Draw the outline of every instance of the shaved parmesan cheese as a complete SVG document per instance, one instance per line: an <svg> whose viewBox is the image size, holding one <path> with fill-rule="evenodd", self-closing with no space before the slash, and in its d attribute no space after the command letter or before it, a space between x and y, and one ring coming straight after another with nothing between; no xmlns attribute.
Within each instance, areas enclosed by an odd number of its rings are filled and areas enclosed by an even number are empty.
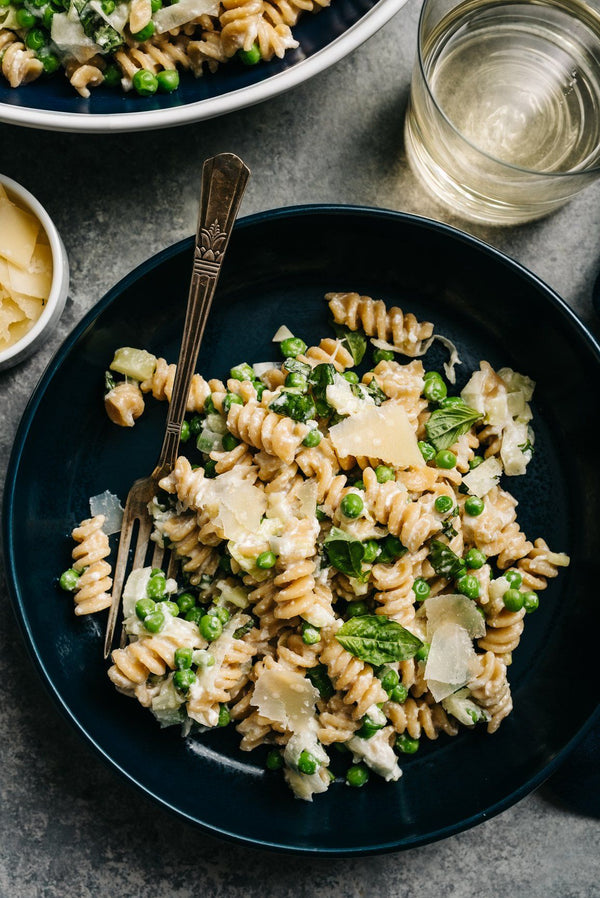
<svg viewBox="0 0 600 898"><path fill-rule="evenodd" d="M91 516L104 515L105 519L102 529L108 535L121 531L124 508L121 505L118 497L107 490L104 493L91 497L89 501Z"/></svg>
<svg viewBox="0 0 600 898"><path fill-rule="evenodd" d="M12 298L14 302L24 313L27 319L32 322L36 321L40 316L44 306L44 300L41 298L23 295L19 293L13 292Z"/></svg>
<svg viewBox="0 0 600 898"><path fill-rule="evenodd" d="M453 622L443 622L435 631L431 643L425 671L425 676L430 690L435 700L440 701L467 684L471 676L476 657L472 642L465 628Z"/></svg>
<svg viewBox="0 0 600 898"><path fill-rule="evenodd" d="M101 47L85 34L81 23L76 15L72 19L68 13L55 13L52 19L51 32L51 38L64 55L74 57L79 63L85 63L95 55L102 52Z"/></svg>
<svg viewBox="0 0 600 898"><path fill-rule="evenodd" d="M381 729L368 739L363 739L355 735L346 743L353 755L354 764L362 761L387 781L396 781L401 777L402 773L397 761L397 757L390 743L390 739L394 731L392 727L386 727Z"/></svg>
<svg viewBox="0 0 600 898"><path fill-rule="evenodd" d="M49 246L36 244L34 251L27 268L20 268L8 262L6 266L9 287L12 293L18 293L37 298L45 299L49 296L52 279L52 261L51 250Z"/></svg>
<svg viewBox="0 0 600 898"><path fill-rule="evenodd" d="M427 616L427 631L428 641L432 638L437 629L443 624L448 623L456 624L465 629L471 639L483 637L486 631L485 622L476 604L465 596L460 594L446 594L429 597L424 605Z"/></svg>
<svg viewBox="0 0 600 898"><path fill-rule="evenodd" d="M222 524L225 536L229 540L241 540L248 534L254 534L258 532L262 517L266 509L266 502L264 491L246 482L238 482L233 489L229 485L223 486L215 481L215 493L220 493L219 500L220 507L218 517Z"/></svg>
<svg viewBox="0 0 600 898"><path fill-rule="evenodd" d="M263 671L257 680L251 701L257 708L261 715L278 722L295 732L304 730L314 719L314 706L319 697L319 692L303 674L283 668L274 668Z"/></svg>
<svg viewBox="0 0 600 898"><path fill-rule="evenodd" d="M503 428L500 455L504 468L505 473L509 476L523 475L532 456L531 448L527 448L533 443L533 433L526 424L517 423L512 421Z"/></svg>
<svg viewBox="0 0 600 898"><path fill-rule="evenodd" d="M157 33L161 34L175 28L185 24L203 15L216 16L219 9L219 0L180 0L176 5L162 7L152 17Z"/></svg>
<svg viewBox="0 0 600 898"><path fill-rule="evenodd" d="M123 612L124 617L128 618L135 614L135 605L138 600L147 597L147 586L151 575L152 567L147 567L133 570L128 577L122 594Z"/></svg>
<svg viewBox="0 0 600 898"><path fill-rule="evenodd" d="M447 712L453 716L461 723L466 726L473 726L477 721L490 721L490 714L472 700L468 689L462 689L442 700L442 705Z"/></svg>
<svg viewBox="0 0 600 898"><path fill-rule="evenodd" d="M9 341L10 337L9 331L14 324L23 321L26 317L24 312L10 299L2 299L0 306L0 340Z"/></svg>
<svg viewBox="0 0 600 898"><path fill-rule="evenodd" d="M4 197L0 199L0 256L22 268L27 268L32 258L40 227L39 220Z"/></svg>
<svg viewBox="0 0 600 898"><path fill-rule="evenodd" d="M330 438L338 454L342 457L350 455L374 457L399 467L424 466L425 462L417 444L417 439L404 409L391 403L384 403L380 408L373 405L365 407L358 413L330 428Z"/></svg>
<svg viewBox="0 0 600 898"><path fill-rule="evenodd" d="M463 477L463 483L468 489L471 494L483 499L491 489L496 486L503 471L502 463L495 457L491 456Z"/></svg>
<svg viewBox="0 0 600 898"><path fill-rule="evenodd" d="M284 777L297 798L312 802L312 796L326 791L332 781L326 769L320 768L312 775L303 774L287 767L284 771Z"/></svg>
<svg viewBox="0 0 600 898"><path fill-rule="evenodd" d="M281 363L275 362L263 362L259 363L254 363L252 367L257 378L261 378L266 372L274 369L279 370L282 368Z"/></svg>
<svg viewBox="0 0 600 898"><path fill-rule="evenodd" d="M241 586L232 586L224 580L221 580L216 583L215 589L220 592L220 597L214 604L221 605L229 603L241 609L245 609L249 605L248 594L248 590Z"/></svg>
<svg viewBox="0 0 600 898"><path fill-rule="evenodd" d="M356 395L353 391L350 383L340 375L336 373L334 377L334 383L327 386L326 391L326 399L329 405L333 407L339 414L348 415L356 414L362 410L367 404L374 405L372 397L367 394L362 397Z"/></svg>
<svg viewBox="0 0 600 898"><path fill-rule="evenodd" d="M286 339L295 337L286 325L282 325L277 331L273 337L271 342L281 342Z"/></svg>
<svg viewBox="0 0 600 898"><path fill-rule="evenodd" d="M312 519L316 516L317 494L317 484L315 480L310 479L303 482L296 492L296 496L299 501L300 505L297 516L301 518L307 518Z"/></svg>

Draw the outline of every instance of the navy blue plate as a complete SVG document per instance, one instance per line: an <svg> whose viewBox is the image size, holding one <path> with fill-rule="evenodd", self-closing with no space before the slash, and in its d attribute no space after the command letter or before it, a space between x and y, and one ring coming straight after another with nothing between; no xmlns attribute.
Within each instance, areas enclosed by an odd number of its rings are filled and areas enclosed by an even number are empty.
<svg viewBox="0 0 600 898"><path fill-rule="evenodd" d="M528 373L538 382L534 400L536 451L527 477L510 479L509 488L518 497L520 521L529 537L543 536L553 548L571 553L572 564L541 596L539 612L530 616L510 673L515 709L493 737L477 731L427 744L403 762L403 779L392 785L373 777L367 787L354 791L337 782L311 805L294 799L278 774L264 772L264 752L242 753L233 727L184 742L174 730L160 730L151 715L135 702L116 693L106 676L102 656L103 619L75 618L70 597L56 589L54 577L70 563L70 529L88 513L88 497L108 488L124 499L132 481L152 469L159 447L166 408L153 402L131 432L110 424L102 408L103 373L116 346L137 345L175 361L191 265L191 239L175 245L139 267L99 301L58 351L32 398L21 422L9 467L4 512L4 535L8 577L14 606L31 654L54 699L89 743L125 777L163 805L213 833L264 847L325 854L371 853L419 845L455 833L501 811L536 787L552 772L589 723L599 698L597 662L584 637L595 626L600 540L600 482L596 448L590 438L590 400L587 385L599 382L600 348L562 300L531 273L485 244L439 223L404 214L362 208L309 206L273 211L246 218L236 225L198 364L204 375L223 377L234 363L273 359L272 335L283 322L309 342L328 332L325 291L355 290L386 300L431 321L458 345L462 360L459 388L481 359ZM437 367L445 355L434 346L426 364Z"/></svg>
<svg viewBox="0 0 600 898"><path fill-rule="evenodd" d="M293 31L300 47L286 53L283 59L275 58L267 63L249 67L234 59L219 68L215 74L207 73L197 80L189 73L182 73L180 88L172 94L157 94L150 98L101 86L93 90L89 99L80 97L61 72L15 89L10 88L4 79L0 79L0 121L52 130L97 132L145 130L183 124L206 119L252 105L291 88L338 61L370 37L402 7L407 0L334 0L331 6L314 15L302 15Z"/></svg>

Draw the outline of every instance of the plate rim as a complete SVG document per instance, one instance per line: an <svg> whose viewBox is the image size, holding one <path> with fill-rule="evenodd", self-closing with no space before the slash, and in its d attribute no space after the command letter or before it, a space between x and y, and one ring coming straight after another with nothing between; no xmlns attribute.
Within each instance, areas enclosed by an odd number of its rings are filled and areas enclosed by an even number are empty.
<svg viewBox="0 0 600 898"><path fill-rule="evenodd" d="M314 54L285 70L251 85L173 108L121 113L90 113L62 112L21 106L0 102L0 123L45 130L90 133L119 133L161 129L189 124L209 119L255 105L283 93L304 82L338 62L375 34L406 4L408 0L379 0L376 4L348 29Z"/></svg>
<svg viewBox="0 0 600 898"><path fill-rule="evenodd" d="M34 416L57 369L82 335L125 289L141 277L193 245L191 236L170 245L139 264L116 283L94 304L61 343L37 383L21 417L8 461L2 512L2 545L10 604L28 653L53 703L74 728L78 735L95 751L106 766L116 772L132 786L170 813L208 834L240 845L300 856L355 857L371 856L406 850L435 842L466 830L501 813L535 790L552 775L600 718L600 704L568 742L544 768L495 804L457 823L450 824L431 833L406 840L343 849L313 846L290 846L257 837L250 838L200 820L170 803L121 766L84 727L63 698L45 669L23 605L21 592L16 575L12 518L16 482L25 441ZM580 333L600 364L600 345L582 320L558 293L524 265L482 240L445 223L410 213L376 207L338 204L303 204L263 211L240 218L234 227L239 231L276 218L299 218L309 215L346 215L413 223L426 229L441 232L474 247L514 270L543 292L559 312L563 314Z"/></svg>

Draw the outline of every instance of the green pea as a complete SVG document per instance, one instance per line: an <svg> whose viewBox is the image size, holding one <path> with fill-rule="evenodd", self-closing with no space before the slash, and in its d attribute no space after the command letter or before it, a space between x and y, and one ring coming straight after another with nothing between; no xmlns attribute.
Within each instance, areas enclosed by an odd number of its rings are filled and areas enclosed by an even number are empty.
<svg viewBox="0 0 600 898"><path fill-rule="evenodd" d="M192 649L187 647L180 647L175 650L174 659L176 669L181 670L190 669L192 664Z"/></svg>
<svg viewBox="0 0 600 898"><path fill-rule="evenodd" d="M221 635L223 627L222 623L216 615L204 614L200 620L199 629L202 636L209 642L215 640Z"/></svg>
<svg viewBox="0 0 600 898"><path fill-rule="evenodd" d="M158 88L158 82L156 76L148 70L141 69L136 71L133 77L132 82L133 87L140 96L151 96L155 94Z"/></svg>
<svg viewBox="0 0 600 898"><path fill-rule="evenodd" d="M287 387L300 389L302 392L306 391L308 384L306 377L299 372L290 372L285 379L284 385Z"/></svg>
<svg viewBox="0 0 600 898"><path fill-rule="evenodd" d="M187 693L190 688L194 683L196 679L195 673L190 669L177 669L173 675L173 682L176 688L183 693Z"/></svg>
<svg viewBox="0 0 600 898"><path fill-rule="evenodd" d="M240 444L240 440L231 433L228 433L223 436L222 441L223 449L228 452L233 450Z"/></svg>
<svg viewBox="0 0 600 898"><path fill-rule="evenodd" d="M439 451L435 454L435 462L438 467L444 469L450 469L455 467L457 459L455 455L452 451L444 449Z"/></svg>
<svg viewBox="0 0 600 898"><path fill-rule="evenodd" d="M386 563L396 560L406 554L407 549L401 542L399 538L391 534L390 534L383 540L383 544L379 561Z"/></svg>
<svg viewBox="0 0 600 898"><path fill-rule="evenodd" d="M452 508L454 504L452 498L447 495L441 495L436 498L434 505L436 511L440 513L444 513L448 512Z"/></svg>
<svg viewBox="0 0 600 898"><path fill-rule="evenodd" d="M164 573L160 572L160 574L153 575L149 578L146 589L147 597L154 599L160 599L166 594L166 579Z"/></svg>
<svg viewBox="0 0 600 898"><path fill-rule="evenodd" d="M190 438L191 434L190 425L188 421L184 419L181 426L180 435L180 441L185 444Z"/></svg>
<svg viewBox="0 0 600 898"><path fill-rule="evenodd" d="M267 769L273 771L281 769L284 765L284 761L280 751L276 749L269 750L266 760L266 765Z"/></svg>
<svg viewBox="0 0 600 898"><path fill-rule="evenodd" d="M116 5L115 0L102 0L101 5L103 11L106 15L110 15L115 11Z"/></svg>
<svg viewBox="0 0 600 898"><path fill-rule="evenodd" d="M194 607L185 612L185 620L195 623L199 627L201 619L205 614L204 609L198 607Z"/></svg>
<svg viewBox="0 0 600 898"><path fill-rule="evenodd" d="M429 597L430 593L430 587L428 583L422 578L417 578L414 582L412 588L418 601L424 601Z"/></svg>
<svg viewBox="0 0 600 898"><path fill-rule="evenodd" d="M406 734L402 734L397 736L395 744L398 751L408 754L413 754L419 749L419 740L412 738Z"/></svg>
<svg viewBox="0 0 600 898"><path fill-rule="evenodd" d="M358 479L360 480L357 480L352 484L355 489L358 489L364 491L365 489L365 485L363 479Z"/></svg>
<svg viewBox="0 0 600 898"><path fill-rule="evenodd" d="M349 383L354 384L359 384L359 378L357 373L353 371L345 371L342 375Z"/></svg>
<svg viewBox="0 0 600 898"><path fill-rule="evenodd" d="M297 763L297 767L300 772L307 775L311 775L315 773L321 764L308 750L304 749L299 756Z"/></svg>
<svg viewBox="0 0 600 898"><path fill-rule="evenodd" d="M180 596L177 596L176 602L178 607L182 614L186 614L193 608L196 606L196 600L193 595L189 592L182 592Z"/></svg>
<svg viewBox="0 0 600 898"><path fill-rule="evenodd" d="M263 394L266 389L266 385L261 382L257 380L253 381L253 385L256 391L257 395L257 399L260 400Z"/></svg>
<svg viewBox="0 0 600 898"><path fill-rule="evenodd" d="M447 394L447 388L440 374L436 372L427 372L424 377L423 396L430 402L439 402L445 398Z"/></svg>
<svg viewBox="0 0 600 898"><path fill-rule="evenodd" d="M64 590L64 591L73 592L77 590L80 577L80 573L72 568L63 572L60 577L59 582L60 588Z"/></svg>
<svg viewBox="0 0 600 898"><path fill-rule="evenodd" d="M372 539L367 541L363 544L365 548L363 559L366 563L373 563L380 553L380 548L376 540Z"/></svg>
<svg viewBox="0 0 600 898"><path fill-rule="evenodd" d="M312 428L307 434L302 441L304 446L309 448L313 448L319 445L321 441L322 437L321 432L316 428Z"/></svg>
<svg viewBox="0 0 600 898"><path fill-rule="evenodd" d="M259 554L259 555L256 559L256 565L259 569L266 570L273 568L276 565L277 557L272 551L268 550Z"/></svg>
<svg viewBox="0 0 600 898"><path fill-rule="evenodd" d="M50 31L52 26L52 22L54 15L54 11L50 5L47 5L42 14L42 23L47 30Z"/></svg>
<svg viewBox="0 0 600 898"><path fill-rule="evenodd" d="M434 459L436 454L436 450L431 443L424 441L418 441L418 447L423 457L426 462L430 461Z"/></svg>
<svg viewBox="0 0 600 898"><path fill-rule="evenodd" d="M480 550L476 548L471 548L466 554L464 559L466 564L469 569L480 569L487 561L486 555Z"/></svg>
<svg viewBox="0 0 600 898"><path fill-rule="evenodd" d="M397 671L392 668L384 667L379 676L382 686L388 694L399 684L399 675Z"/></svg>
<svg viewBox="0 0 600 898"><path fill-rule="evenodd" d="M178 71L174 69L168 69L158 72L157 76L158 86L158 90L163 93L171 93L178 89L180 84L180 77Z"/></svg>
<svg viewBox="0 0 600 898"><path fill-rule="evenodd" d="M136 601L135 610L137 616L140 620L144 621L146 617L156 611L156 603L150 598L143 598Z"/></svg>
<svg viewBox="0 0 600 898"><path fill-rule="evenodd" d="M358 518L363 511L364 507L364 503L361 497L355 493L348 493L343 498L340 505L341 510L343 515L349 518Z"/></svg>
<svg viewBox="0 0 600 898"><path fill-rule="evenodd" d="M214 478L216 475L216 466L217 462L209 458L204 465L205 476L210 479Z"/></svg>
<svg viewBox="0 0 600 898"><path fill-rule="evenodd" d="M47 53L40 57L40 59L44 68L44 72L47 74L51 74L55 73L58 69L60 65L60 61L56 55L51 53Z"/></svg>
<svg viewBox="0 0 600 898"><path fill-rule="evenodd" d="M468 574L463 574L456 582L456 587L459 593L460 593L471 599L476 599L480 593L480 583L474 575Z"/></svg>
<svg viewBox="0 0 600 898"><path fill-rule="evenodd" d="M386 465L380 465L376 467L375 472L378 483L382 484L383 483L394 480L395 476L394 472L392 468Z"/></svg>
<svg viewBox="0 0 600 898"><path fill-rule="evenodd" d="M163 5L162 0L151 0L151 10L152 14L156 13L157 11L163 7Z"/></svg>
<svg viewBox="0 0 600 898"><path fill-rule="evenodd" d="M524 594L517 589L512 588L505 591L503 595L503 602L508 611L517 612L523 608L524 602Z"/></svg>
<svg viewBox="0 0 600 898"><path fill-rule="evenodd" d="M255 42L252 46L251 49L247 51L242 49L238 50L237 54L243 64L249 66L257 64L262 58L261 52L258 43Z"/></svg>
<svg viewBox="0 0 600 898"><path fill-rule="evenodd" d="M373 363L375 366L382 361L393 361L395 357L395 353L391 350L376 348L373 353Z"/></svg>
<svg viewBox="0 0 600 898"><path fill-rule="evenodd" d="M478 516L484 511L484 503L482 499L476 496L469 496L465 501L464 507L467 514L473 517Z"/></svg>
<svg viewBox="0 0 600 898"><path fill-rule="evenodd" d="M284 358L295 357L299 355L304 354L307 348L306 344L302 339L294 337L284 339L280 344L280 349Z"/></svg>
<svg viewBox="0 0 600 898"><path fill-rule="evenodd" d="M34 25L36 21L36 17L25 8L19 8L16 13L16 20L18 24L21 28L30 28Z"/></svg>
<svg viewBox="0 0 600 898"><path fill-rule="evenodd" d="M362 616L368 613L368 608L367 603L361 599L349 602L347 606L346 611L348 617Z"/></svg>
<svg viewBox="0 0 600 898"><path fill-rule="evenodd" d="M369 771L365 764L360 763L353 765L347 770L346 777L346 781L347 785L353 788L360 788L368 782L369 778Z"/></svg>
<svg viewBox="0 0 600 898"><path fill-rule="evenodd" d="M245 381L254 381L255 377L254 370L248 363L244 362L231 368L230 373L231 378L235 379L242 382Z"/></svg>
<svg viewBox="0 0 600 898"><path fill-rule="evenodd" d="M482 456L476 455L469 462L469 468L472 470L479 466L479 465L483 463L484 459Z"/></svg>
<svg viewBox="0 0 600 898"><path fill-rule="evenodd" d="M227 608L223 606L216 606L212 608L206 613L216 616L223 626L230 620L231 615Z"/></svg>
<svg viewBox="0 0 600 898"><path fill-rule="evenodd" d="M509 584L511 588L520 589L522 582L522 575L519 571L513 570L508 570L503 575Z"/></svg>
<svg viewBox="0 0 600 898"><path fill-rule="evenodd" d="M461 406L464 404L462 399L458 396L450 396L443 399L439 403L441 408L446 408L459 405Z"/></svg>
<svg viewBox="0 0 600 898"><path fill-rule="evenodd" d="M321 638L319 629L303 621L301 632L302 632L302 639L305 644L310 645L318 644Z"/></svg>
<svg viewBox="0 0 600 898"><path fill-rule="evenodd" d="M138 42L144 42L150 39L154 35L155 31L155 25L151 20L145 27L138 32L132 34L133 39ZM158 85L158 81L155 76L155 80ZM157 88L152 92L154 93Z"/></svg>
<svg viewBox="0 0 600 898"><path fill-rule="evenodd" d="M390 700L400 704L403 704L407 700L408 696L408 689L404 684L400 683L389 693Z"/></svg>
<svg viewBox="0 0 600 898"><path fill-rule="evenodd" d="M164 614L161 611L157 610L149 614L144 619L144 626L150 633L157 633L161 631L165 622Z"/></svg>
<svg viewBox="0 0 600 898"><path fill-rule="evenodd" d="M523 606L525 609L526 613L531 613L537 610L539 606L539 599L535 592L531 591L526 591L528 592L523 593Z"/></svg>
<svg viewBox="0 0 600 898"><path fill-rule="evenodd" d="M178 605L174 602L170 601L163 601L159 603L163 611L165 611L175 618L179 615L179 609Z"/></svg>
<svg viewBox="0 0 600 898"><path fill-rule="evenodd" d="M207 415L216 413L216 409L214 404L214 400L212 399L212 395L209 395L206 399L204 405L204 411Z"/></svg>
<svg viewBox="0 0 600 898"><path fill-rule="evenodd" d="M430 644L425 641L418 650L414 656L416 660L421 661L426 661L428 657L430 649Z"/></svg>
<svg viewBox="0 0 600 898"><path fill-rule="evenodd" d="M367 740L373 737L385 724L378 723L366 714L362 719L360 728L357 730L356 735L360 738Z"/></svg>
<svg viewBox="0 0 600 898"><path fill-rule="evenodd" d="M236 404L243 405L243 399L237 394L228 392L223 401L223 412L226 414L230 411L231 405Z"/></svg>
<svg viewBox="0 0 600 898"><path fill-rule="evenodd" d="M228 708L225 704L221 704L219 709L218 724L217 722L218 727L224 727L228 725L231 720L231 716Z"/></svg>

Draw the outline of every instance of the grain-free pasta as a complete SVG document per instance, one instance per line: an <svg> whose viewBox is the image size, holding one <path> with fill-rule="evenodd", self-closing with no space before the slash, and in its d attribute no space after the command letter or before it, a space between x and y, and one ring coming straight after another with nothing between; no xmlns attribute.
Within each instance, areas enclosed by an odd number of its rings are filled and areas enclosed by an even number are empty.
<svg viewBox="0 0 600 898"><path fill-rule="evenodd" d="M538 538L531 542L519 527L516 501L507 489L508 477L523 475L534 457L531 401L535 383L509 368L494 369L483 360L459 394L449 395L448 380L421 361L434 337L432 324L358 294L328 294L337 333L311 348L284 327L278 333L281 363L236 364L225 382L195 376L182 435L182 453L151 506L155 540L173 551L179 562L176 580L149 568L133 571L123 592L125 645L113 652L108 675L119 691L146 706L163 726L182 725L184 735L226 725L236 727L243 751L267 745L266 767L281 770L296 796L308 800L330 787L332 747L343 745L348 763L344 778L348 786L361 787L372 773L392 782L401 776L400 757L418 750L420 741L483 725L493 734L512 709L508 672L528 615L538 609L538 594L570 559ZM143 410L143 396L169 400L175 367L143 351L124 347L117 351L107 377L107 411L114 422L129 427ZM76 591L85 574L79 560L63 585ZM73 532L76 539L94 523L89 521ZM367 365L368 338L377 342Z"/></svg>

